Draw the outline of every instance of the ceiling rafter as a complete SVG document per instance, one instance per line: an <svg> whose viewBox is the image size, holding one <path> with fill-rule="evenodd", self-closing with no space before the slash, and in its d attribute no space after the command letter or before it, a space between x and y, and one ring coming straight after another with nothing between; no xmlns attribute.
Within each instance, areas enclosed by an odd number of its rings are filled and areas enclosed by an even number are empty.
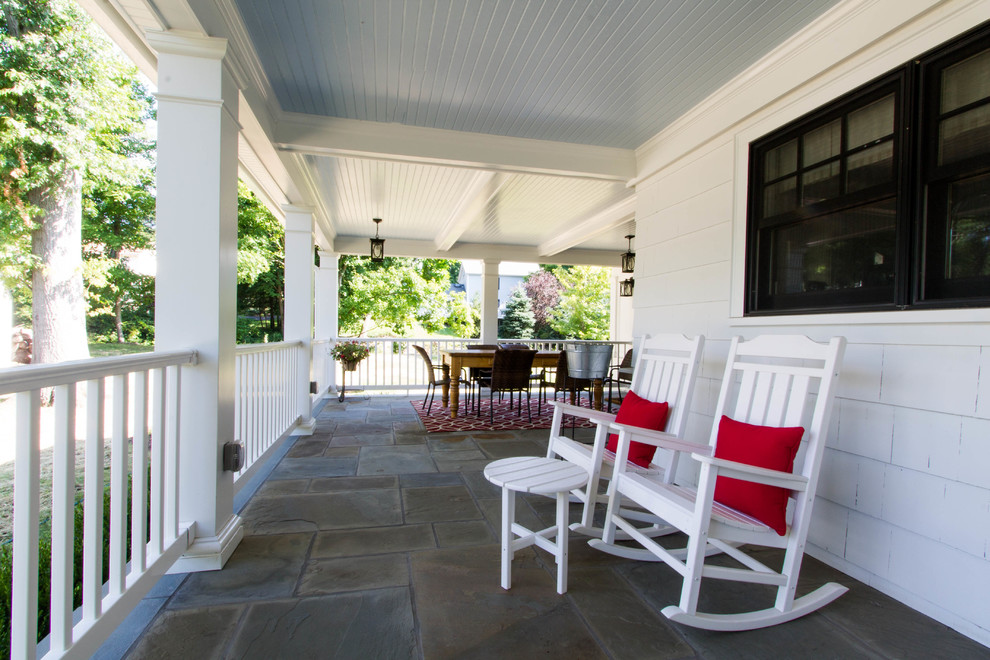
<svg viewBox="0 0 990 660"><path fill-rule="evenodd" d="M437 235L434 241L437 250L444 251L450 250L463 234L472 224L488 203L506 184L512 178L510 174L491 171L480 171L475 176Z"/></svg>
<svg viewBox="0 0 990 660"><path fill-rule="evenodd" d="M369 121L289 113L282 113L275 131L275 146L283 151L319 155L344 156L516 173L554 175L625 183L635 176L636 164L633 150L438 129Z"/></svg>
<svg viewBox="0 0 990 660"><path fill-rule="evenodd" d="M598 235L626 223L635 216L636 194L632 191L627 191L608 202L584 217L576 219L571 228L537 246L537 251L540 257L547 257L555 255L586 242Z"/></svg>

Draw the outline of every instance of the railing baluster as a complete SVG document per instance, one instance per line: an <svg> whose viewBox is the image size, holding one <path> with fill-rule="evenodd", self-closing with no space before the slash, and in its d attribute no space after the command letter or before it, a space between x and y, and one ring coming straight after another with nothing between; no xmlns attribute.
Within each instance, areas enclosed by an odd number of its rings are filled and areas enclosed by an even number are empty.
<svg viewBox="0 0 990 660"><path fill-rule="evenodd" d="M72 383L55 387L55 430L53 453L51 545L51 605L50 612L51 630L50 647L52 652L61 653L72 645L74 516L76 384Z"/></svg>
<svg viewBox="0 0 990 660"><path fill-rule="evenodd" d="M152 429L151 436L151 490L150 495L151 503L151 553L156 557L162 553L164 548L165 489L166 411L166 368L160 368L153 371Z"/></svg>
<svg viewBox="0 0 990 660"><path fill-rule="evenodd" d="M104 482L104 378L98 378L87 382L87 431L85 445L84 510L84 552L83 575L83 619L94 621L102 614L102 569Z"/></svg>
<svg viewBox="0 0 990 660"><path fill-rule="evenodd" d="M16 394L17 421L15 456L12 599L11 604L11 658L34 658L36 654L38 594L39 496L40 445L39 438L40 414L40 394L37 389Z"/></svg>
<svg viewBox="0 0 990 660"><path fill-rule="evenodd" d="M148 417L147 413L148 393L148 371L141 371L134 374L134 407L132 452L133 458L132 475L131 536L131 559L132 573L141 575L146 569L147 519L143 512L147 511L148 475Z"/></svg>
<svg viewBox="0 0 990 660"><path fill-rule="evenodd" d="M167 425L165 437L165 457L166 461L164 473L165 498L166 506L164 512L164 536L169 543L178 536L179 492L180 411L181 371L178 367L168 367L166 379L166 418L171 423Z"/></svg>
<svg viewBox="0 0 990 660"><path fill-rule="evenodd" d="M124 374L113 376L111 455L109 553L109 594L114 597L122 594L125 588L127 535L127 467L128 451L127 447L128 407L128 376Z"/></svg>

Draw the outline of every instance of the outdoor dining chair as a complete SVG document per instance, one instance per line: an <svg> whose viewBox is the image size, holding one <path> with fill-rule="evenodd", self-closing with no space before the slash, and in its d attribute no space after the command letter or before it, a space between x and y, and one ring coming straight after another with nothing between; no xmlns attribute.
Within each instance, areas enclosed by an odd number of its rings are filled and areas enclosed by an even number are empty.
<svg viewBox="0 0 990 660"><path fill-rule="evenodd" d="M450 376L444 377L441 365L434 365L428 351L420 345L413 345L413 347L425 363L427 371L428 379L426 396L424 398L423 406L427 406L427 399L429 399L429 405L427 408L427 414L429 414L434 400L436 387L438 385L449 384L449 380ZM468 387L468 405L470 405L472 394L472 385L470 381L457 374L458 382Z"/></svg>
<svg viewBox="0 0 990 660"><path fill-rule="evenodd" d="M533 360L537 352L536 350L506 349L496 349L493 360L492 372L490 377L479 381L482 387L489 387L489 411L490 423L494 423L494 394L506 392L510 394L509 406L511 410L513 393L519 393L517 411L521 417L521 404L523 391L527 396L527 405L528 419L532 422L530 380ZM480 390L478 411L480 415Z"/></svg>

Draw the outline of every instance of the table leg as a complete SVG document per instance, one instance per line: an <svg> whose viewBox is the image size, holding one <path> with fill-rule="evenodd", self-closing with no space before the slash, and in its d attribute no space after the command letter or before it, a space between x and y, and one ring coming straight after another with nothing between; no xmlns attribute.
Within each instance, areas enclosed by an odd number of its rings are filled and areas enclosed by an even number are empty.
<svg viewBox="0 0 990 660"><path fill-rule="evenodd" d="M511 586L511 564L514 552L512 548L513 540L512 523L514 519L515 503L515 492L503 486L502 491L501 549L501 588L508 590Z"/></svg>
<svg viewBox="0 0 990 660"><path fill-rule="evenodd" d="M557 492L556 531L556 552L557 574L557 594L565 594L567 586L568 540L569 524L569 492Z"/></svg>
<svg viewBox="0 0 990 660"><path fill-rule="evenodd" d="M603 402L604 392L603 379L597 378L593 380L593 405L594 409L599 411L603 409Z"/></svg>
<svg viewBox="0 0 990 660"><path fill-rule="evenodd" d="M453 358L449 367L449 371L444 372L445 382L449 383L450 393L450 402L451 419L456 419L458 415L459 397L459 376L461 372L461 364L459 358Z"/></svg>
<svg viewBox="0 0 990 660"><path fill-rule="evenodd" d="M450 367L446 362L442 362L442 369L443 382L442 387L442 406L447 407L449 403L449 394L450 372L451 372Z"/></svg>

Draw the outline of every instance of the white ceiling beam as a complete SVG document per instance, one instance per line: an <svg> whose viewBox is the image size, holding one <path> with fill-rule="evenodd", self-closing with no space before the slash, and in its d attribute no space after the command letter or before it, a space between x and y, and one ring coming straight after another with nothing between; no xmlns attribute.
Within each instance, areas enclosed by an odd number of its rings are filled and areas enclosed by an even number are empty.
<svg viewBox="0 0 990 660"><path fill-rule="evenodd" d="M397 124L289 113L282 113L275 131L275 146L285 151L320 155L343 156L517 173L553 175L622 182L632 179L636 173L636 164L633 150L409 126Z"/></svg>
<svg viewBox="0 0 990 660"><path fill-rule="evenodd" d="M512 175L504 173L489 171L479 171L474 177L434 240L437 251L445 251L450 250L463 234L474 222L489 202L510 179Z"/></svg>
<svg viewBox="0 0 990 660"><path fill-rule="evenodd" d="M636 196L634 191L628 191L617 198L613 198L608 203L584 217L576 220L568 230L538 245L536 249L539 256L544 259L579 245L605 232L622 225L632 219L635 215Z"/></svg>
<svg viewBox="0 0 990 660"><path fill-rule="evenodd" d="M527 246L498 244L458 243L447 251L438 251L432 240L385 239L385 256L451 259L497 259L503 261L544 263L570 265L592 265L613 267L616 259L615 252L610 250L590 250L578 249L566 250L545 258L539 255L535 247ZM367 255L369 248L368 237L337 236L334 240L332 251L342 254Z"/></svg>

